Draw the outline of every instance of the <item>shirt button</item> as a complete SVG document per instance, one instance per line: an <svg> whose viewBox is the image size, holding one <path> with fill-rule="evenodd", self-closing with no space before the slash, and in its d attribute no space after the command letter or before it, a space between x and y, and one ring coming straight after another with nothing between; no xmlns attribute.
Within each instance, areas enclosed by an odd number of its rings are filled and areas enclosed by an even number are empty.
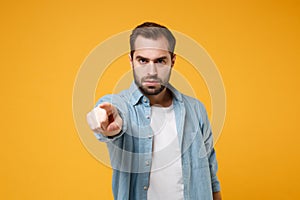
<svg viewBox="0 0 300 200"><path fill-rule="evenodd" d="M148 139L151 139L152 137L152 135L150 135L149 134Z"/></svg>
<svg viewBox="0 0 300 200"><path fill-rule="evenodd" d="M149 166L151 164L149 163L151 162L147 161L145 162L146 166Z"/></svg>
<svg viewBox="0 0 300 200"><path fill-rule="evenodd" d="M151 117L148 115L146 115L146 118L149 119Z"/></svg>
<svg viewBox="0 0 300 200"><path fill-rule="evenodd" d="M143 100L146 104L147 100L145 97Z"/></svg>
<svg viewBox="0 0 300 200"><path fill-rule="evenodd" d="M144 186L143 189L146 190L149 188L146 186Z"/></svg>

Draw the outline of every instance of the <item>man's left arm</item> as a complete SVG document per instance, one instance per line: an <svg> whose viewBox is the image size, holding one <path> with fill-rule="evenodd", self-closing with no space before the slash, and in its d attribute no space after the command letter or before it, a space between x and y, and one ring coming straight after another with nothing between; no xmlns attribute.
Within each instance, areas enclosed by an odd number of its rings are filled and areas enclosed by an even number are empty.
<svg viewBox="0 0 300 200"><path fill-rule="evenodd" d="M213 137L211 128L209 120L205 109L203 105L201 103L201 110L203 122L203 126L202 129L204 138L204 142L207 154L207 156L209 164L211 176L212 189L213 195L213 200L221 200L220 185L217 175L218 167L215 150L213 145L214 145L213 141Z"/></svg>

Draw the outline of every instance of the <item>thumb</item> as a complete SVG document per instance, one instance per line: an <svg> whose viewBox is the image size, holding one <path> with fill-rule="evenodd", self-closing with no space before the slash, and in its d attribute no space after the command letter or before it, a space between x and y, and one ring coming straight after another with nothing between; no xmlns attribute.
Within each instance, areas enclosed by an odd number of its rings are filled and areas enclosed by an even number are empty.
<svg viewBox="0 0 300 200"><path fill-rule="evenodd" d="M107 130L110 131L117 132L117 133L121 131L123 123L123 121L119 114L118 114L114 116L114 120L108 125Z"/></svg>
<svg viewBox="0 0 300 200"><path fill-rule="evenodd" d="M121 128L119 124L115 121L111 123L110 123L108 127L107 126L107 131L114 131L121 130Z"/></svg>

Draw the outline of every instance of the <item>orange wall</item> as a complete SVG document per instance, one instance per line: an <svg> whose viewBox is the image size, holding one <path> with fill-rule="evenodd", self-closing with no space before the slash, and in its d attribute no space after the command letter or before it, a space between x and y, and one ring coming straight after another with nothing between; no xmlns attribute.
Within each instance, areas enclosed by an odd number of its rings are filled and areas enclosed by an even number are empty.
<svg viewBox="0 0 300 200"><path fill-rule="evenodd" d="M300 5L298 1L195 1L106 1L28 1L0 3L1 38L0 36L1 52L0 84L1 88L1 142L0 199L112 199L111 190L111 170L89 154L79 138L73 118L72 107L72 91L77 72L86 57L94 47L112 35L129 29L146 20L156 21L193 38L205 48L216 64L222 76L226 90L227 100L227 112L224 128L216 146L223 197L231 200L250 199L296 199L300 196L299 187L300 151L298 126L299 104L300 40ZM211 108L209 94L204 84L193 84L193 89L197 91L197 97L201 98L210 112ZM98 87L95 94L96 99L111 89ZM189 63L179 59L176 65L177 69ZM126 58L121 57L118 61L130 69Z"/></svg>

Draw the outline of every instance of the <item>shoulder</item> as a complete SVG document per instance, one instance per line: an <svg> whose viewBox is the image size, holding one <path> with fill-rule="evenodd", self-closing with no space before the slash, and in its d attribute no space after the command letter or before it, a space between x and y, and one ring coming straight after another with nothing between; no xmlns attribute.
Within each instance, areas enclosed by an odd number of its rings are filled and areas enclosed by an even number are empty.
<svg viewBox="0 0 300 200"><path fill-rule="evenodd" d="M196 98L186 95L179 91L173 86L170 84L168 88L171 90L175 98L176 99L183 102L186 108L190 108L196 111L202 110L200 111L205 111L205 108L202 102Z"/></svg>
<svg viewBox="0 0 300 200"><path fill-rule="evenodd" d="M126 104L129 103L130 99L129 91L128 90L124 90L119 93L117 94L108 94L103 96L99 99L98 100L96 104L96 106L104 102L108 102L114 105Z"/></svg>
<svg viewBox="0 0 300 200"><path fill-rule="evenodd" d="M186 95L182 95L182 99L186 110L186 113L188 113L188 115L192 115L192 116L197 118L199 121L201 125L208 123L208 117L206 109L203 103L199 100L193 97L188 96Z"/></svg>
<svg viewBox="0 0 300 200"><path fill-rule="evenodd" d="M207 112L205 111L205 107L204 105L201 101L196 98L183 94L182 95L182 99L185 105L191 106L193 108L197 110L200 110L202 112Z"/></svg>

